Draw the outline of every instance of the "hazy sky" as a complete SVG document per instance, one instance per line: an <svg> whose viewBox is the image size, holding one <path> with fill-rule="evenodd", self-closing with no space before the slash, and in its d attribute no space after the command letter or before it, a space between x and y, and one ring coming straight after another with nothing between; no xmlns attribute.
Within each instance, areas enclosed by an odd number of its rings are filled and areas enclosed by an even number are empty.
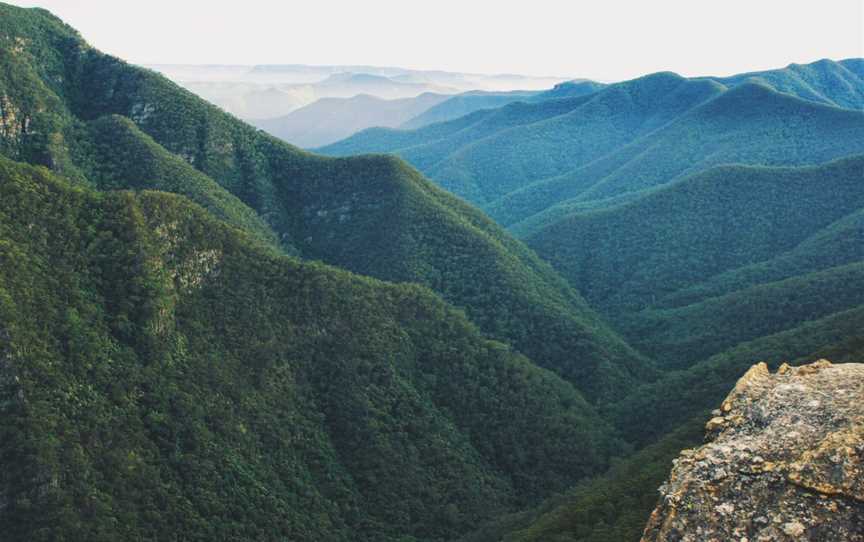
<svg viewBox="0 0 864 542"><path fill-rule="evenodd" d="M825 57L837 59L864 55L864 2L860 0L577 0L425 0L237 0L11 0L14 5L47 7L77 29L96 47L134 63L309 64L367 64L443 70L567 76L617 80L659 70L671 70L686 75L720 75L806 62Z"/></svg>

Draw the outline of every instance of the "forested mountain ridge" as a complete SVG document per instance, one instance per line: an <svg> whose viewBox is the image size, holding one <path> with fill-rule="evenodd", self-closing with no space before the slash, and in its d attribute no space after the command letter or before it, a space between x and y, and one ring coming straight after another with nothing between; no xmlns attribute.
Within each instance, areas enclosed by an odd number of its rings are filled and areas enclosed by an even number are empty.
<svg viewBox="0 0 864 542"><path fill-rule="evenodd" d="M408 131L369 130L321 149L325 154L344 155L367 151L392 152L408 160L437 183L486 209L492 217L522 236L588 206L615 204L616 198L633 199L635 191L670 180L676 175L731 161L757 164L788 165L813 164L863 151L855 127L861 125L864 89L858 58L835 62L829 60L725 78L701 77L686 79L670 73L660 73L595 89L586 99L544 99L542 94L532 98L534 109L522 109L529 113L520 118L514 106ZM809 143L792 153L788 143L800 138L826 142L811 153ZM506 114L512 121L505 125L488 126L488 119ZM627 184L635 172L639 176L655 176L650 180ZM835 135L823 130L834 123L841 128ZM725 127L717 124L719 117L729 122ZM665 156L655 156L654 149L664 150ZM727 118L725 109L739 115ZM842 135L844 127L854 131Z"/></svg>
<svg viewBox="0 0 864 542"><path fill-rule="evenodd" d="M497 520L466 540L522 542L554 539L597 542L637 541L656 497L655 492L680 448L696 446L710 411L756 359L775 369L785 361L794 365L828 357L840 362L861 360L864 349L864 156L856 155L817 166L788 167L720 166L685 178L619 206L577 214L530 237L528 241L570 278L584 283L586 295L633 344L655 358L666 371L659 380L639 386L623 400L605 410L627 440L642 449L596 481L581 483L562 497L551 499L536 509Z"/></svg>
<svg viewBox="0 0 864 542"><path fill-rule="evenodd" d="M221 539L440 541L448 540L617 542L637 539L670 462L679 449L696 443L707 412L751 363L864 357L864 217L861 112L834 106L854 101L850 74L820 87L822 64L774 78L777 85L804 80L813 100L768 88L768 73L734 82L659 73L616 85L562 84L548 94L410 131L370 130L369 151L402 145L420 170L459 157L484 157L483 145L533 131L532 154L558 147L543 168L567 169L569 144L603 177L584 177L579 192L541 208L555 219L532 221L523 244L473 206L448 193L396 156L323 157L296 149L233 118L157 75L99 53L50 13L0 5L0 463L16 467L0 469L0 531L14 540ZM498 187L484 169L459 184L499 203L521 193L517 174ZM553 134L565 119L578 120L575 138ZM860 75L861 62L843 61L843 70ZM502 157L501 165L531 166Z"/></svg>
<svg viewBox="0 0 864 542"><path fill-rule="evenodd" d="M864 152L864 112L835 108L776 92L761 84L748 82L725 92L691 111L666 126L632 142L613 153L564 175L530 185L501 199L489 213L505 223L523 219L547 203L559 206L572 202L588 203L629 196L638 197L640 192L716 165L732 163L775 166L817 164L852 154Z"/></svg>
<svg viewBox="0 0 864 542"><path fill-rule="evenodd" d="M0 159L0 326L2 353L0 360L0 456L7 467L0 471L0 529L9 540L160 538L168 533L188 539L288 537L292 539L387 540L410 534L421 540L449 539L481 520L598 471L617 447L604 423L573 387L500 344L486 340L464 316L422 286L387 284L316 263L305 263L276 253L179 196L158 192L98 192L74 187L45 170Z"/></svg>
<svg viewBox="0 0 864 542"><path fill-rule="evenodd" d="M639 137L665 125L685 112L718 95L723 90L713 82L692 82L671 73L657 73L631 82L608 86L594 94L534 104L539 109L559 108L564 102L576 105L574 109L534 120L526 125L521 123L509 129L497 131L442 158L429 172L433 179L447 179L446 186L458 194L479 192L484 198L480 203L489 204L536 180L557 176L612 152ZM411 159L412 153L406 153L406 158Z"/></svg>
<svg viewBox="0 0 864 542"><path fill-rule="evenodd" d="M656 357L667 368L676 369L651 387L624 399L633 406L618 418L632 436L636 427L646 427L628 420L653 420L655 429L676 418L667 411L659 416L646 402L700 405L703 397L719 398L735 373L756 358L776 364L783 360L817 358L832 354L839 360L850 359L848 352L858 353L861 321L864 250L864 156L857 155L816 166L790 167L721 166L688 177L624 205L575 215L533 235L528 242L571 281L581 283L589 303L601 310L620 332L645 353ZM666 385L680 389L699 389L698 395L658 389ZM722 363L732 368L713 375L704 367L716 367ZM693 374L683 377L681 371L695 365Z"/></svg>
<svg viewBox="0 0 864 542"><path fill-rule="evenodd" d="M527 241L572 281L581 283L584 294L593 304L614 312L651 304L667 306L666 298L737 268L743 268L790 253L810 238L864 209L864 154L816 166L797 167L721 166L688 177L627 204L616 207L574 215L532 235ZM830 260L825 253L821 266L839 265L864 259L863 245L859 250L835 250L837 256L846 260ZM775 280L820 268L794 266L789 262L781 269L786 275L769 275L766 280ZM827 249L831 244L823 241L810 249ZM687 295L687 303L699 300L695 291ZM746 285L752 285L756 274L752 272ZM728 284L741 286L741 281Z"/></svg>
<svg viewBox="0 0 864 542"><path fill-rule="evenodd" d="M649 362L611 331L551 267L475 209L435 187L402 161L384 155L335 159L308 154L257 131L158 76L93 50L70 28L45 11L0 6L0 128L0 296L3 463L17 466L0 473L0 528L15 540L153 538L168 533L190 539L229 537L353 540L448 540L501 513L522 507L601 471L628 447L578 389L597 401L620 396L639 379L655 374ZM418 284L387 284L319 263L303 263L294 256L319 260L393 281L426 283L465 313ZM540 368L519 352L527 353L566 378Z"/></svg>
<svg viewBox="0 0 864 542"><path fill-rule="evenodd" d="M646 361L616 336L551 268L482 215L432 186L409 168L388 157L332 159L306 153L251 128L150 71L139 69L89 48L74 31L49 14L3 6L2 31L7 44L2 59L8 69L0 80L7 97L7 136L3 153L12 158L46 165L66 176L108 188L137 187L168 189L182 193L234 224L252 229L258 237L276 239L283 250L388 280L420 282L429 286L460 307L490 335L510 343L537 362L559 372L592 397L623 393L632 377L649 371ZM128 155L117 165L118 152L110 146L114 138L142 156ZM412 250L423 237L436 240L422 250ZM153 175L179 175L177 180L164 179L153 185ZM103 120L107 115L119 115L133 122ZM254 212L266 222L272 233L264 231ZM398 207L406 196L415 205ZM547 328L553 339L538 330ZM405 222L398 228L394 216Z"/></svg>
<svg viewBox="0 0 864 542"><path fill-rule="evenodd" d="M849 109L864 109L864 72L861 58L852 58L838 61L824 59L808 64L791 64L783 69L744 73L728 77L706 77L729 87L736 86L744 82L758 82L781 92L793 95L806 100Z"/></svg>
<svg viewBox="0 0 864 542"><path fill-rule="evenodd" d="M406 129L418 128L430 124L442 122L464 116L478 110L499 107L515 101L522 101L529 100L534 97L544 95L546 92L526 91L492 92L482 91L470 91L450 97L441 103L433 106L400 125L399 128ZM383 126L379 124L375 126Z"/></svg>

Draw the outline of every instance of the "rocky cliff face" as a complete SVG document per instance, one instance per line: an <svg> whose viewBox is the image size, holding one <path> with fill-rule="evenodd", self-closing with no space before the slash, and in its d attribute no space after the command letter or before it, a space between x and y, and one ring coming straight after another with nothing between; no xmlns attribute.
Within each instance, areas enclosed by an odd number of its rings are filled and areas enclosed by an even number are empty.
<svg viewBox="0 0 864 542"><path fill-rule="evenodd" d="M670 478L660 489L662 497L644 532L643 541L717 542L798 541L864 541L864 364L833 365L825 359L796 369L785 365L772 375L764 363L753 366L742 378L707 425L707 443L698 449L684 450L675 462Z"/></svg>

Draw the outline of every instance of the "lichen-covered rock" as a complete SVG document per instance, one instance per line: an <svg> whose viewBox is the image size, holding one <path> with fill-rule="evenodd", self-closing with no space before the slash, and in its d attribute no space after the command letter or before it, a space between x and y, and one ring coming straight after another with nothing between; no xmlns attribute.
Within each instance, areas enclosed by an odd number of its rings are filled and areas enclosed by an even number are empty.
<svg viewBox="0 0 864 542"><path fill-rule="evenodd" d="M833 365L825 359L795 369L785 365L772 375L764 363L756 364L743 376L707 425L707 444L695 450L684 450L675 462L669 481L660 488L661 500L651 516L643 536L642 541L743 542L778 541L851 542L864 541L864 364Z"/></svg>

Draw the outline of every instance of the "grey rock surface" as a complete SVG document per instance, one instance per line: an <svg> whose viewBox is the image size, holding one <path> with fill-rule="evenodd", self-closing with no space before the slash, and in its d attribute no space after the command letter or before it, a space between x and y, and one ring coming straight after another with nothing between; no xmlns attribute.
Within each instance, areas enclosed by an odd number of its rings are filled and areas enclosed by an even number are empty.
<svg viewBox="0 0 864 542"><path fill-rule="evenodd" d="M660 488L661 498L649 521L642 538L643 542L664 541L697 542L761 542L774 541L853 542L864 541L864 364L833 365L826 359L795 368L784 365L773 375L763 362L753 366L741 379L706 426L706 444L696 449L684 450L675 462L668 482Z"/></svg>

